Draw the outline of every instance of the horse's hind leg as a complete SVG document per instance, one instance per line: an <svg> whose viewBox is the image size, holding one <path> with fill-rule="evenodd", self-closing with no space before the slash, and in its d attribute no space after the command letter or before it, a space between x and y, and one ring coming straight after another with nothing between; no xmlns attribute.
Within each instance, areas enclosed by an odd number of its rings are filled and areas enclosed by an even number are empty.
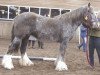
<svg viewBox="0 0 100 75"><path fill-rule="evenodd" d="M20 62L19 60L20 65L25 66L29 66L33 64L29 58L28 57L26 51L26 49L28 41L28 37L26 35L26 37L22 39L22 41L20 49L21 53L21 57Z"/></svg>
<svg viewBox="0 0 100 75"><path fill-rule="evenodd" d="M41 42L39 39L38 44L39 48L43 49L44 44L42 40Z"/></svg>
<svg viewBox="0 0 100 75"><path fill-rule="evenodd" d="M21 42L21 39L17 37L15 37L12 42L8 49L7 54L3 56L2 64L4 68L10 69L14 68L11 57L12 57L13 52L17 52Z"/></svg>
<svg viewBox="0 0 100 75"><path fill-rule="evenodd" d="M43 39L43 35L40 35L38 38L38 47L42 49L43 49L44 44Z"/></svg>
<svg viewBox="0 0 100 75"><path fill-rule="evenodd" d="M63 70L68 70L67 66L64 61L64 58L67 45L67 38L64 38L62 42L60 44L59 54L57 59L55 63L56 65L56 70L62 71Z"/></svg>

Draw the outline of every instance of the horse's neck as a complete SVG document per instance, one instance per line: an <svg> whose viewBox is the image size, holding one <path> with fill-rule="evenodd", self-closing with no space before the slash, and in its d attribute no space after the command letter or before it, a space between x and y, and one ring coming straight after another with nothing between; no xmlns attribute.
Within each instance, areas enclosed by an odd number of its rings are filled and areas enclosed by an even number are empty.
<svg viewBox="0 0 100 75"><path fill-rule="evenodd" d="M70 23L72 23L72 25L78 25L79 26L81 24L83 15L83 10L85 9L81 8L78 8L80 9L73 10L72 12L66 13L62 15L60 15L62 16L58 18L61 18L63 21L64 23L64 20L67 25L67 22Z"/></svg>
<svg viewBox="0 0 100 75"><path fill-rule="evenodd" d="M62 15L63 22L65 22L66 26L69 22L70 26L71 24L74 29L75 27L75 31L78 27L79 26L80 26L82 22L83 13L82 15L83 11L83 9L79 10L81 9L78 9L71 12L67 13L66 13Z"/></svg>
<svg viewBox="0 0 100 75"><path fill-rule="evenodd" d="M59 19L60 22L58 23L60 23L67 26L68 25L72 25L70 26L74 29L72 30L75 30L80 26L82 22L81 23L81 18L80 17L74 18L70 17L69 19L69 15L68 17L61 19ZM65 14L64 16L66 16Z"/></svg>
<svg viewBox="0 0 100 75"><path fill-rule="evenodd" d="M81 22L77 22L77 23L73 25L73 30L77 30L77 29L81 24Z"/></svg>

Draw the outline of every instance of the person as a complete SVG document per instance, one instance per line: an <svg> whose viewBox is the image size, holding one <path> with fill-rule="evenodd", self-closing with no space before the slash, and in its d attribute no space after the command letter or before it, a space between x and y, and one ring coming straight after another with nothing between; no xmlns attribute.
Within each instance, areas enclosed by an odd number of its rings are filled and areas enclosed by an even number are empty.
<svg viewBox="0 0 100 75"><path fill-rule="evenodd" d="M38 47L42 49L45 48L42 46L44 46L43 42L42 42L38 40L32 35L31 34L28 40L28 44L29 48L34 48L34 45L37 40L38 42Z"/></svg>
<svg viewBox="0 0 100 75"><path fill-rule="evenodd" d="M94 52L95 48L98 56L99 62L100 64L100 17L99 19L97 15L98 21L99 22L94 24L97 24L93 26L92 29L89 29L89 63L92 67L93 69L94 67Z"/></svg>
<svg viewBox="0 0 100 75"><path fill-rule="evenodd" d="M32 35L30 35L28 43L28 46L31 47L31 42L32 44L32 48L34 48L35 41L38 40Z"/></svg>
<svg viewBox="0 0 100 75"><path fill-rule="evenodd" d="M87 51L86 50L86 44L87 32L87 28L83 26L83 23L80 27L80 35L82 39L82 41L80 45L78 46L79 50L82 46L83 48L83 52Z"/></svg>

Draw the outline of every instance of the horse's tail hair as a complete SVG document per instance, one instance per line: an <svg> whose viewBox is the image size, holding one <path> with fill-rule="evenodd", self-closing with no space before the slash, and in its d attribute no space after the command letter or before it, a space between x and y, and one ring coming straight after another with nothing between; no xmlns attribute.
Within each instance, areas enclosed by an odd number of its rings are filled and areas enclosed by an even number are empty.
<svg viewBox="0 0 100 75"><path fill-rule="evenodd" d="M12 43L15 38L14 31L14 25L13 25L11 33L11 41ZM13 53L17 53L19 48L19 42L15 44L17 45L13 47L15 47L15 49L13 51L15 52Z"/></svg>
<svg viewBox="0 0 100 75"><path fill-rule="evenodd" d="M14 25L13 25L11 33L11 42L12 42L15 36L14 35Z"/></svg>

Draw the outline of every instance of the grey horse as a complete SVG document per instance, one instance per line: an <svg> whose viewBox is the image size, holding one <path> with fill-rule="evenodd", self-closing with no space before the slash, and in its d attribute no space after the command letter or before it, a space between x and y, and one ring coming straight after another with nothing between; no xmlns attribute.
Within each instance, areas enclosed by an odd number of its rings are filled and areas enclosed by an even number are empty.
<svg viewBox="0 0 100 75"><path fill-rule="evenodd" d="M67 45L69 41L73 36L76 30L81 24L81 23L85 23L84 24L87 28L91 28L95 19L96 19L95 15L93 11L93 9L90 4L90 2L88 5L84 6L72 11L71 12L56 16L57 17L51 18L50 18L42 16L39 15L31 12L23 13L15 17L14 21L13 22L12 36L15 36L13 37L12 37L12 41L8 49L7 54L3 56L2 64L4 68L10 69L14 68L11 57L12 57L12 54L18 51L20 47L21 56L20 63L23 66L29 66L33 64L33 63L28 57L26 51L27 44L29 36L32 35L38 39L41 45L42 44L43 46L43 38L47 37L51 40L50 38L52 37L53 39L54 40L59 42L60 44L59 52L57 56L57 61L56 59L55 64L56 68L55 69L60 71L64 70L68 70L67 65L65 63L64 58L66 51Z"/></svg>

